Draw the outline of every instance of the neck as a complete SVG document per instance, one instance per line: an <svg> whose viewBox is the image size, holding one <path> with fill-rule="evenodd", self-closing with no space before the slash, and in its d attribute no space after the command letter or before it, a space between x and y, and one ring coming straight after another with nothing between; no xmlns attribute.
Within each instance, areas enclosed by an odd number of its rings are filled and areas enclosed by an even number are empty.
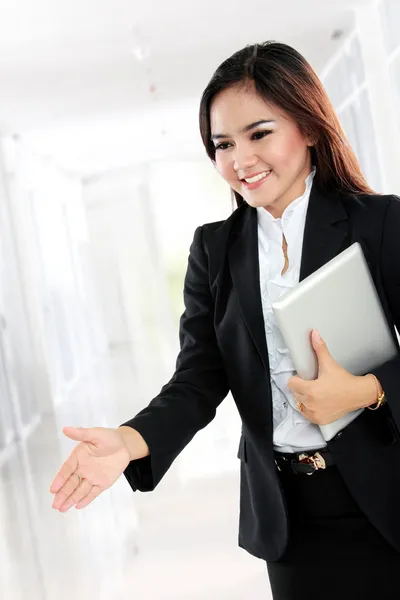
<svg viewBox="0 0 400 600"><path fill-rule="evenodd" d="M265 211L266 210L275 218L281 218L286 208L296 199L304 194L306 189L306 185L305 181L312 171L312 167L311 164L306 167L302 173L293 184L289 190L287 190L283 196L277 200L277 202L270 206L265 207Z"/></svg>

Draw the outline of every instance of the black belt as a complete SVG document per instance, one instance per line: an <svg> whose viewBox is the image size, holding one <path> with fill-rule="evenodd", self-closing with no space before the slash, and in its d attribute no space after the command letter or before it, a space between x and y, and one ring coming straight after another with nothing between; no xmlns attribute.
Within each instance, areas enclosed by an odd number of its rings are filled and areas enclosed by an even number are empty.
<svg viewBox="0 0 400 600"><path fill-rule="evenodd" d="M311 475L321 469L325 469L335 464L332 455L328 450L322 449L322 450L302 452L303 453L294 453L292 454L275 452L275 462L279 471L288 471L295 474L304 474Z"/></svg>

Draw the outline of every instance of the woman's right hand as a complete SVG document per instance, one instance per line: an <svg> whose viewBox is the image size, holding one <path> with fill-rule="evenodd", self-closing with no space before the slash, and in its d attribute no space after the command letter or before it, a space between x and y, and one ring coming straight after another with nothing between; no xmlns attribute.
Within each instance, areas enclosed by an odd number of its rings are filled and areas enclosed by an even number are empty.
<svg viewBox="0 0 400 600"><path fill-rule="evenodd" d="M118 479L132 460L146 456L149 452L146 442L136 430L126 427L120 427L116 429L99 427L85 428L65 427L62 432L68 437L79 442L75 447L56 475L50 487L50 492L55 495L52 506L61 512L65 512L75 505L78 510L84 508Z"/></svg>

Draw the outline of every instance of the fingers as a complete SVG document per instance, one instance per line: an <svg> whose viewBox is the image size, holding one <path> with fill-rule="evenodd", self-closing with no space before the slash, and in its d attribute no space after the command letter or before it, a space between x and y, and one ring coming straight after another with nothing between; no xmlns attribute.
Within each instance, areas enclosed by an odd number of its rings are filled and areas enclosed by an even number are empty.
<svg viewBox="0 0 400 600"><path fill-rule="evenodd" d="M50 486L50 493L57 493L76 469L78 465L76 454L71 454L69 458L64 463L58 473L57 473ZM83 428L64 427L62 431L68 437L76 441L89 441L90 435L87 429Z"/></svg>
<svg viewBox="0 0 400 600"><path fill-rule="evenodd" d="M298 404L298 409L305 418L312 423L317 424L316 416L314 411L309 409L304 403L304 396L296 395L296 401Z"/></svg>
<svg viewBox="0 0 400 600"><path fill-rule="evenodd" d="M294 395L295 401L296 399L297 408L302 414L305 418L311 422L315 423L315 418L314 411L309 408L306 406L307 398L304 394L295 393Z"/></svg>
<svg viewBox="0 0 400 600"><path fill-rule="evenodd" d="M298 376L292 376L288 381L288 388L294 393L302 394L303 395L307 395L308 392L310 388L310 382L301 378Z"/></svg>
<svg viewBox="0 0 400 600"><path fill-rule="evenodd" d="M303 405L303 407L301 411L302 415L309 421L312 423L317 424L318 424L316 420L313 412L309 410Z"/></svg>
<svg viewBox="0 0 400 600"><path fill-rule="evenodd" d="M100 487L91 483L86 479L82 479L80 483L79 480L73 473L65 483L63 487L59 490L54 499L52 507L57 510L63 513L67 512L71 508L75 505L78 510L84 508L94 500L103 491Z"/></svg>
<svg viewBox="0 0 400 600"><path fill-rule="evenodd" d="M307 396L304 395L299 393L294 393L293 395L297 405L301 404L304 406L308 399L307 400Z"/></svg>
<svg viewBox="0 0 400 600"><path fill-rule="evenodd" d="M93 486L88 494L77 503L76 508L77 510L82 509L86 507L89 504L96 498L99 496L102 490L97 486Z"/></svg>
<svg viewBox="0 0 400 600"><path fill-rule="evenodd" d="M77 468L78 464L78 460L75 453L70 455L68 459L64 463L55 477L50 487L50 493L57 493L66 483Z"/></svg>
<svg viewBox="0 0 400 600"><path fill-rule="evenodd" d="M87 480L83 479L69 496L64 500L59 509L62 513L66 512L84 498L89 494L93 487L91 483ZM79 480L76 478L77 484Z"/></svg>
<svg viewBox="0 0 400 600"><path fill-rule="evenodd" d="M82 485L85 480L79 482L78 478L71 474L66 480L61 488L57 492L53 500L52 508L56 509L60 509L69 497L74 493L76 489Z"/></svg>
<svg viewBox="0 0 400 600"><path fill-rule="evenodd" d="M66 436L75 441L89 442L93 440L89 429L85 428L75 427L64 427L62 431Z"/></svg>
<svg viewBox="0 0 400 600"><path fill-rule="evenodd" d="M332 422L344 415L346 412L331 414L321 413L321 411L311 410L302 404L301 414L309 421L317 425L324 425Z"/></svg>

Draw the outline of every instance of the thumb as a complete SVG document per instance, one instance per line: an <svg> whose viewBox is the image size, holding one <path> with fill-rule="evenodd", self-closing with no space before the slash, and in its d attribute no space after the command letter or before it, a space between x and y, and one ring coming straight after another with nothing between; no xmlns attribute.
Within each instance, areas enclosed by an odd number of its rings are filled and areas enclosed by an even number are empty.
<svg viewBox="0 0 400 600"><path fill-rule="evenodd" d="M314 329L311 336L313 348L317 356L319 369L319 373L323 369L328 368L333 359L324 341L321 337L318 331Z"/></svg>
<svg viewBox="0 0 400 600"><path fill-rule="evenodd" d="M65 436L75 441L89 442L93 441L94 436L90 433L90 429L79 427L70 427L68 426L63 428L63 432Z"/></svg>

